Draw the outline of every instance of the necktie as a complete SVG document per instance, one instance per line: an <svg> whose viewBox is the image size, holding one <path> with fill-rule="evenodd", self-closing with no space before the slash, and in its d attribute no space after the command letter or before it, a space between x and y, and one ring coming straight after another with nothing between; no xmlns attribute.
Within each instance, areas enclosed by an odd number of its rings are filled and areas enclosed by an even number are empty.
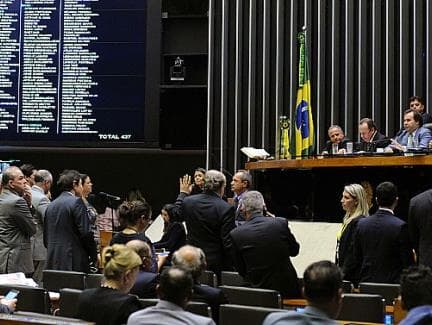
<svg viewBox="0 0 432 325"><path fill-rule="evenodd" d="M414 143L413 142L413 134L411 133L408 134L407 146L408 148L412 148Z"/></svg>

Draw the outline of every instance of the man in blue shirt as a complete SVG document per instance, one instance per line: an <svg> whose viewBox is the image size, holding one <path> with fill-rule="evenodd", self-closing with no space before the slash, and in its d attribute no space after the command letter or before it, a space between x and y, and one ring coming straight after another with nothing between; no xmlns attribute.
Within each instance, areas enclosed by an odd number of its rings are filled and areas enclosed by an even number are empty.
<svg viewBox="0 0 432 325"><path fill-rule="evenodd" d="M275 312L267 316L262 325L280 325L284 324L297 325L309 324L314 325L319 325L324 324L328 325L339 324L334 320L340 311L342 300L342 276L338 267L333 263L329 261L319 261L308 266L304 273L304 285L303 292L308 304L303 312L297 312L293 311L285 312Z"/></svg>
<svg viewBox="0 0 432 325"><path fill-rule="evenodd" d="M432 139L432 135L431 131L427 128L422 127L422 117L420 113L412 109L409 109L404 112L404 130L397 135L390 146L392 149L396 149L402 151L406 151L410 148L421 148L425 149L428 148L429 143Z"/></svg>

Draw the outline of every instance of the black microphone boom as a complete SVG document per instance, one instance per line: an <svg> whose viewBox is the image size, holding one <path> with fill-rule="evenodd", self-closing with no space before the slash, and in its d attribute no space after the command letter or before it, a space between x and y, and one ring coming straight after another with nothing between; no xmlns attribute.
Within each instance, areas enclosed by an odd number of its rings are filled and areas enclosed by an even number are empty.
<svg viewBox="0 0 432 325"><path fill-rule="evenodd" d="M116 201L120 201L121 199L120 197L116 196L103 192L99 192L98 195L106 198L112 200Z"/></svg>

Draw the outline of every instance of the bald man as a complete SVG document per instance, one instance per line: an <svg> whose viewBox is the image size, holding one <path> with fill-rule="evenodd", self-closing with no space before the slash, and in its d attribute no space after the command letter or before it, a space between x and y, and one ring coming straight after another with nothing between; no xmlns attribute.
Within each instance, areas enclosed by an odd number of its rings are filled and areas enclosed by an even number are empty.
<svg viewBox="0 0 432 325"><path fill-rule="evenodd" d="M132 240L128 242L125 245L131 248L140 256L142 260L142 264L134 285L130 291L131 294L135 294L140 298L157 298L156 288L159 282L159 273L150 272L152 264L152 254L150 246L145 242L141 240Z"/></svg>
<svg viewBox="0 0 432 325"><path fill-rule="evenodd" d="M173 266L186 270L191 274L194 282L192 300L197 301L202 301L208 304L212 310L212 317L218 324L218 317L219 305L228 303L228 302L221 289L200 284L199 279L201 275L206 268L206 258L204 252L199 248L189 245L185 245L173 254L172 261Z"/></svg>

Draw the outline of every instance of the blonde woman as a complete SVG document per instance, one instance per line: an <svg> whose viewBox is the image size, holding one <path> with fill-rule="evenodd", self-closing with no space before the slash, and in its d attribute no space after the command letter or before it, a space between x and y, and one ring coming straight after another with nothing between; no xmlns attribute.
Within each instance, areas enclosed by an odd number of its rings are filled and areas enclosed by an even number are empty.
<svg viewBox="0 0 432 325"><path fill-rule="evenodd" d="M344 187L341 200L340 202L345 213L343 220L341 229L337 237L336 259L336 263L341 269L343 273L343 279L351 281L356 285L359 279L359 269L353 255L353 248L354 236L358 222L362 218L368 216L369 207L367 195L364 188L359 184L351 184Z"/></svg>
<svg viewBox="0 0 432 325"><path fill-rule="evenodd" d="M84 290L80 296L78 303L78 318L94 322L98 325L113 325L126 323L130 314L140 309L141 306L136 296L127 295L134 284L139 272L139 268L142 263L140 256L132 249L121 244L115 244L105 248L102 253L102 261L104 268L104 280L102 286L99 288Z"/></svg>

